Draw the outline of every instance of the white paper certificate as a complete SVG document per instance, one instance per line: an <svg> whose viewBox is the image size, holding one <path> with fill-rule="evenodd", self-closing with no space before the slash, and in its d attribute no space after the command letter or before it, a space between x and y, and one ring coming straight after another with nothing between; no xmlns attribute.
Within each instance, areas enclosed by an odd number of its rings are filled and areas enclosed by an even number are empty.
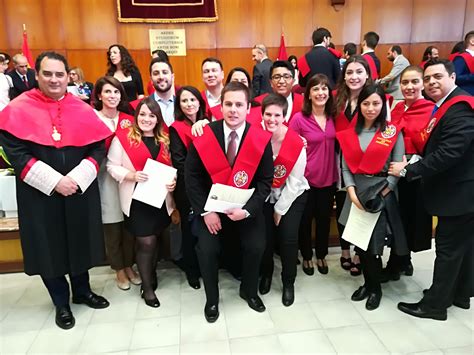
<svg viewBox="0 0 474 355"><path fill-rule="evenodd" d="M132 196L132 198L160 209L162 207L168 192L166 185L171 183L176 176L177 170L172 167L151 159L147 159L143 170L148 176L148 180L144 182L139 182L136 187Z"/></svg>
<svg viewBox="0 0 474 355"><path fill-rule="evenodd" d="M342 238L351 243L355 245L365 251L367 250L370 240L372 234L376 224L381 212L371 213L361 210L356 206L352 202L348 220L343 233Z"/></svg>
<svg viewBox="0 0 474 355"><path fill-rule="evenodd" d="M245 205L252 195L255 189L241 189L234 187L226 185L220 184L213 184L209 193L204 210L208 212L217 212L224 213L229 210L235 208L241 208Z"/></svg>

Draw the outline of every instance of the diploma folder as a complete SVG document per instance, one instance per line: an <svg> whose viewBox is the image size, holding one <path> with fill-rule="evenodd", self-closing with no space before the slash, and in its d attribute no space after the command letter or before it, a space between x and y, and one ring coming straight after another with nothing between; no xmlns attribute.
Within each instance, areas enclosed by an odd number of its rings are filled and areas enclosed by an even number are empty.
<svg viewBox="0 0 474 355"><path fill-rule="evenodd" d="M241 189L234 187L217 183L218 184L213 184L209 193L204 209L207 212L213 212L226 213L228 210L236 208L241 208L245 205L252 195L255 189Z"/></svg>

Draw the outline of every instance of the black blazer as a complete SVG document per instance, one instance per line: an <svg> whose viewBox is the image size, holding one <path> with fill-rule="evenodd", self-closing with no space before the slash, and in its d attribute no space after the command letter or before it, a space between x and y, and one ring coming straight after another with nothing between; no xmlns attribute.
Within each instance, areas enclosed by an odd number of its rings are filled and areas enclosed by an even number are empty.
<svg viewBox="0 0 474 355"><path fill-rule="evenodd" d="M253 69L252 88L254 97L260 96L265 93L271 93L272 91L270 80L270 69L273 63L270 59L266 58L262 62L255 65Z"/></svg>
<svg viewBox="0 0 474 355"><path fill-rule="evenodd" d="M15 98L24 92L39 87L35 77L35 70L28 68L26 74L28 82L28 88L25 84L22 79L14 69L6 74L12 78L13 86L10 90L10 100Z"/></svg>
<svg viewBox="0 0 474 355"><path fill-rule="evenodd" d="M428 213L438 216L459 216L474 212L474 111L465 103L457 103L451 107L433 130L426 144L423 159L415 164L407 166L407 180L421 176L422 182L424 201ZM447 98L445 102L456 96L469 94L457 87Z"/></svg>
<svg viewBox="0 0 474 355"><path fill-rule="evenodd" d="M316 74L325 74L328 78L330 83L331 89L334 89L337 81L340 74L340 66L339 61L329 50L322 46L316 46L311 49L305 56L308 64L310 68L310 72L305 76L302 75L301 70L299 77L299 86L305 87L309 79Z"/></svg>
<svg viewBox="0 0 474 355"><path fill-rule="evenodd" d="M191 143L186 160L184 174L187 194L193 210L198 214L204 213L204 207L210 190L212 185L212 181L210 176L205 168L193 143ZM254 217L258 213L262 213L263 204L270 192L273 178L273 160L271 143L269 142L266 147L254 176L250 184L250 188L256 188L252 196L243 208L250 213L250 217ZM209 126L215 134L221 148L225 153L224 134L223 128L224 120L210 122ZM240 147L246 143L245 138L250 126L248 122L246 126L237 154L237 159L240 152Z"/></svg>

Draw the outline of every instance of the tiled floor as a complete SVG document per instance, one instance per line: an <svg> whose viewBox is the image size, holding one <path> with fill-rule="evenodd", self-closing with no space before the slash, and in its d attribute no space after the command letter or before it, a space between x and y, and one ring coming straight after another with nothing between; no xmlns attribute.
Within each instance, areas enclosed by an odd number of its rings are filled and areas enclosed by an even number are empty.
<svg viewBox="0 0 474 355"><path fill-rule="evenodd" d="M339 252L337 248L331 250L328 260L330 270L328 275L307 276L298 269L295 304L288 308L282 306L278 267L275 273L272 291L263 298L268 310L260 314L250 310L238 295L238 283L225 272L220 273L221 304L219 321L209 325L203 317L204 291L189 288L182 273L176 268L159 270L160 285L157 294L162 306L157 309L148 308L139 297L139 287L126 292L119 290L115 285L112 272L107 266L91 270L91 281L94 291L107 297L112 306L103 310L93 310L81 305L72 305L77 325L71 330L65 331L57 328L54 322L54 311L47 293L38 277L29 277L23 274L0 275L0 354L27 353L93 353L136 354L140 353L169 354L201 353L208 354L251 353L302 353L325 354L329 353L352 354L474 354L474 311L451 307L448 311L448 320L444 322L412 318L398 311L395 304L400 301L417 301L421 298L422 290L430 285L434 255L433 251L416 254L413 259L415 270L413 277L402 276L401 280L383 285L383 296L380 308L371 312L365 310L364 302L356 303L350 301L350 295L362 283L362 277L353 278L339 267Z"/></svg>

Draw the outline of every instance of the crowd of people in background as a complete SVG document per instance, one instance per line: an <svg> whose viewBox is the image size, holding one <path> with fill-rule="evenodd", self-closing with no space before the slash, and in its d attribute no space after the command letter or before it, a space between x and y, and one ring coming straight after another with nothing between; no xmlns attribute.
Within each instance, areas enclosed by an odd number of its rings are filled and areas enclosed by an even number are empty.
<svg viewBox="0 0 474 355"><path fill-rule="evenodd" d="M201 65L204 90L175 82L174 68L165 52L157 49L151 56L145 97L143 77L128 50L121 44L112 44L107 51L107 72L94 83L87 81L81 67L69 67L65 57L54 52L42 53L31 70L24 55L0 53L0 142L17 174L19 220L26 274L41 276L56 308L56 324L63 329L73 328L75 321L69 305L69 286L63 275L70 274L73 301L94 308L109 307L108 301L90 290L88 270L103 260L104 250L115 274L117 287L124 291L141 284L141 296L148 307L160 307L157 270L159 238L169 232L177 265L184 271L190 288L200 289L202 278L206 295L204 314L209 323L219 318L218 268L226 269L241 282L239 293L252 310L263 312L266 308L260 296L272 290L275 253L281 258L282 305L289 307L294 303L298 262L306 275L314 275L313 246L317 271L324 276L330 272L327 260L331 220L335 212L341 249L340 266L352 276L363 275L363 283L351 296L352 301L366 301L366 310L377 310L382 298L382 283L413 275L410 253L431 249L432 216L438 216L433 283L419 303L399 303L399 310L417 317L445 320L450 305L468 309L474 292L474 98L474 30L466 34L461 48L454 48L451 59L440 59L437 47L427 46L420 63L410 63L399 45L390 46L386 58L394 64L389 73L382 77L380 60L375 53L380 38L373 30L362 37L359 55L355 43L345 43L342 53L333 49L330 30L320 27L313 32L313 48L303 56L271 61L265 45L257 44L252 48L253 76L241 67L231 68L225 81L223 63L217 58L205 58ZM178 169L174 180L164 182L168 193L161 208L133 199L135 187L150 178L144 170L147 158ZM244 206L221 213L204 209L212 185L218 183L242 189L255 189ZM375 226L365 246L348 237L350 219L361 214L376 214ZM381 257L386 247L391 248L387 267L383 267ZM47 225L38 233L34 226ZM10 58L15 66L8 72Z"/></svg>

